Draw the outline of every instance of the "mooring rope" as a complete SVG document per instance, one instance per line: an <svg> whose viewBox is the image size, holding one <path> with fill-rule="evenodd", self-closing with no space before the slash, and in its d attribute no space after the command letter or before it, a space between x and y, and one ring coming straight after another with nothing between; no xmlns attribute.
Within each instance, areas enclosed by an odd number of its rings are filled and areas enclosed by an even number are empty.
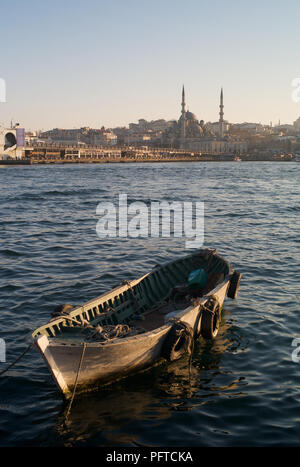
<svg viewBox="0 0 300 467"><path fill-rule="evenodd" d="M1 373L0 371L0 376L1 376L5 373L11 368L19 361L22 359L22 358L33 345L33 343L30 343L28 346L20 356L4 370Z"/></svg>
<svg viewBox="0 0 300 467"><path fill-rule="evenodd" d="M205 303L205 304L202 305L202 311L206 311L211 313L214 314L217 308L217 307L221 308L221 305L218 297L214 294L210 296L209 297Z"/></svg>
<svg viewBox="0 0 300 467"><path fill-rule="evenodd" d="M191 347L191 352L189 358L188 371L189 369L189 384L191 381L191 375L192 365L192 361L194 350L194 335L192 340Z"/></svg>
<svg viewBox="0 0 300 467"><path fill-rule="evenodd" d="M71 409L72 404L74 399L78 381L79 375L81 368L87 344L83 342L83 346L80 360L78 368L73 391L72 395L68 408L65 420L65 424L67 422Z"/></svg>

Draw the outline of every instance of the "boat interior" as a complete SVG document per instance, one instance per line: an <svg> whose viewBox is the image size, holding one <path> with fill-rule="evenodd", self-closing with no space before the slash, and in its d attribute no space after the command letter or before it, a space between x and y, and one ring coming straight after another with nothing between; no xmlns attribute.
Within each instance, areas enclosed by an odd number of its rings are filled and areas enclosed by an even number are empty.
<svg viewBox="0 0 300 467"><path fill-rule="evenodd" d="M166 321L166 316L184 309L191 305L194 300L207 294L219 284L230 272L230 266L227 261L209 250L210 254L205 254L206 250L198 250L198 252L155 268L148 274L136 281L125 281L120 286L81 306L73 308L66 314L61 313L46 324L37 329L32 335L34 338L43 334L50 338L60 339L76 342L89 341L92 329L114 327L120 324L127 325L127 328L136 329L137 333L150 331L162 326ZM202 267L206 272L208 277L205 285L202 289L198 288L189 288L187 284L188 275L193 271Z"/></svg>

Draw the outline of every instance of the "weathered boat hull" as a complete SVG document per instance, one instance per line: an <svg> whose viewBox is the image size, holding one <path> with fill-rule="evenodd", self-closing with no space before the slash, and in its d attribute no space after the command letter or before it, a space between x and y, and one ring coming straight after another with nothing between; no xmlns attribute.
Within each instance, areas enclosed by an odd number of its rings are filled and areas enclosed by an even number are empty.
<svg viewBox="0 0 300 467"><path fill-rule="evenodd" d="M39 335L35 338L36 345L42 354L60 390L67 399L71 396L76 382L77 391L85 391L96 386L103 385L152 366L161 360L161 352L164 341L173 324L171 321L152 331L126 338L118 339L109 343L68 343L61 339L49 339L45 334ZM188 324L196 331L200 317L200 307L213 295L222 307L230 282L230 278L228 275L223 282L202 298L198 304L190 306L176 314L176 318Z"/></svg>

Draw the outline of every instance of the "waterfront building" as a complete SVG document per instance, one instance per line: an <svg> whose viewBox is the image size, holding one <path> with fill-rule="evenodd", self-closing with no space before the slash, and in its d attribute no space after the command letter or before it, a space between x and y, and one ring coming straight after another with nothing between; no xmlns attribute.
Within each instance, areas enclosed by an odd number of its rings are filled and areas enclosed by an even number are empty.
<svg viewBox="0 0 300 467"><path fill-rule="evenodd" d="M6 128L0 127L0 160L17 159L21 159L23 155L25 146L25 128L20 128L19 123L10 128Z"/></svg>
<svg viewBox="0 0 300 467"><path fill-rule="evenodd" d="M49 142L61 143L66 144L71 144L81 142L85 142L81 140L84 139L88 133L89 129L88 127L84 127L79 129L69 129L55 128L48 131L42 132L40 138Z"/></svg>
<svg viewBox="0 0 300 467"><path fill-rule="evenodd" d="M103 126L100 130L96 129L90 129L89 133L88 134L88 144L96 146L113 146L117 144L117 135L110 129L105 129Z"/></svg>
<svg viewBox="0 0 300 467"><path fill-rule="evenodd" d="M92 129L88 127L83 127L79 129L66 129L56 128L42 133L40 138L52 142L66 144L76 144L80 143L97 146L111 146L116 145L117 141L117 135L115 135L113 131L104 127L100 129Z"/></svg>
<svg viewBox="0 0 300 467"><path fill-rule="evenodd" d="M158 146L160 145L163 132L173 124L173 121L167 121L163 119L148 121L144 119L139 119L137 123L129 123L129 127L125 133L117 128L113 130L118 136L118 141L120 144L133 145L144 145L146 144Z"/></svg>
<svg viewBox="0 0 300 467"><path fill-rule="evenodd" d="M140 119L139 118L138 123L129 123L129 131L132 131L137 134L140 133L145 133L150 131L153 132L158 132L163 131L167 128L169 127L172 122L171 121L167 121L163 119L148 121L144 119Z"/></svg>

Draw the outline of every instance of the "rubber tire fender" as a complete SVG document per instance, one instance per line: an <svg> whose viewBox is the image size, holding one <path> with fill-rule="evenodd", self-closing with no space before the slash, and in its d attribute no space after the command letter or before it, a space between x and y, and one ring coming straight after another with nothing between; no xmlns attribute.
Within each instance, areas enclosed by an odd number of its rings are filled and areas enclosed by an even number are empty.
<svg viewBox="0 0 300 467"><path fill-rule="evenodd" d="M227 296L232 299L236 299L238 292L239 287L242 274L235 270L230 279L230 282L229 287L227 292Z"/></svg>
<svg viewBox="0 0 300 467"><path fill-rule="evenodd" d="M206 339L215 339L218 333L220 324L220 311L219 309L214 313L205 309L202 313L201 322L201 335Z"/></svg>
<svg viewBox="0 0 300 467"><path fill-rule="evenodd" d="M194 334L194 338L196 339L200 338L201 334L202 315L202 309L200 305L199 310L199 312L197 317L196 322Z"/></svg>
<svg viewBox="0 0 300 467"><path fill-rule="evenodd" d="M194 334L192 327L188 324L179 320L178 322L174 323L172 327L166 337L162 347L161 356L165 358L168 361L173 361L177 360L186 353L190 354L193 340Z"/></svg>
<svg viewBox="0 0 300 467"><path fill-rule="evenodd" d="M220 325L221 319L221 309L220 305L216 299L210 298L207 302L202 312L201 321L201 335L206 339L215 339L218 333Z"/></svg>

